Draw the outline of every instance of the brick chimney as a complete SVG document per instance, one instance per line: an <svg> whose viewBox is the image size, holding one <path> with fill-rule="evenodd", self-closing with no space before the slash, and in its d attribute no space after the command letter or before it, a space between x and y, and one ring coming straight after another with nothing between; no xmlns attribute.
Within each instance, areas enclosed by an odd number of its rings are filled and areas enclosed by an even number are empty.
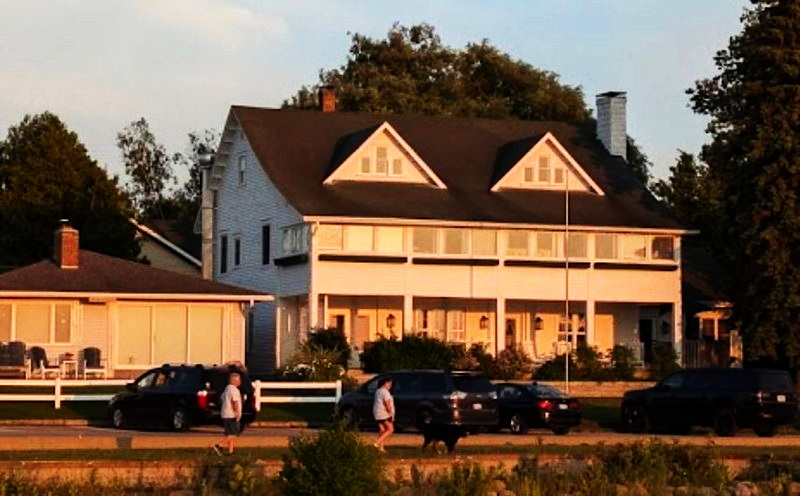
<svg viewBox="0 0 800 496"><path fill-rule="evenodd" d="M626 119L626 92L613 91L596 95L597 117L597 136L611 155L619 156L627 160L626 152L627 144Z"/></svg>
<svg viewBox="0 0 800 496"><path fill-rule="evenodd" d="M79 235L78 231L70 226L68 220L62 218L61 225L54 235L54 262L62 269L77 269L79 266Z"/></svg>
<svg viewBox="0 0 800 496"><path fill-rule="evenodd" d="M323 112L336 112L336 92L334 86L322 86L319 90L319 97L320 107Z"/></svg>

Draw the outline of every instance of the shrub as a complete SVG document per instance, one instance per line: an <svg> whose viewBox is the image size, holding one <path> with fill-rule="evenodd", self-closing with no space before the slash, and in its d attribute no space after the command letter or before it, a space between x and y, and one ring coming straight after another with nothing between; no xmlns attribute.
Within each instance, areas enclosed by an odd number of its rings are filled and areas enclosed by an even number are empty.
<svg viewBox="0 0 800 496"><path fill-rule="evenodd" d="M553 359L546 362L533 372L533 379L544 381L561 381L565 379L566 357L567 357L566 353L561 355L558 355ZM572 372L575 368L575 364L571 356L569 366Z"/></svg>
<svg viewBox="0 0 800 496"><path fill-rule="evenodd" d="M624 380L632 380L634 370L634 355L631 349L623 345L617 345L613 348L610 367L602 362L596 349L580 342L577 348L570 358L569 370L571 380L599 381ZM555 359L548 361L534 371L534 379L539 380L565 380L566 355L558 355Z"/></svg>
<svg viewBox="0 0 800 496"><path fill-rule="evenodd" d="M339 356L335 362L346 369L348 365L348 361L351 354L351 349L343 330L335 328L313 330L309 333L307 341L308 345L317 349L328 350L337 353Z"/></svg>
<svg viewBox="0 0 800 496"><path fill-rule="evenodd" d="M677 361L677 354L673 346L667 343L653 343L653 354L651 366L651 377L655 380L659 380L667 375L680 369L681 368Z"/></svg>
<svg viewBox="0 0 800 496"><path fill-rule="evenodd" d="M369 344L361 355L361 361L365 372L378 373L395 370L414 368L452 368L456 362L464 353L462 345L449 345L437 339L418 336L407 336L402 340L382 338Z"/></svg>
<svg viewBox="0 0 800 496"><path fill-rule="evenodd" d="M589 346L585 343L579 341L575 353L575 365L574 370L570 374L570 379L581 380L588 380L603 381L611 378L608 370L603 367L599 354L594 347Z"/></svg>
<svg viewBox="0 0 800 496"><path fill-rule="evenodd" d="M614 377L618 380L631 380L633 377L635 366L635 360L633 350L629 347L617 344L612 350L611 357L611 364Z"/></svg>
<svg viewBox="0 0 800 496"><path fill-rule="evenodd" d="M533 362L531 358L525 351L518 347L511 347L503 350L499 353L494 363L493 369L489 375L495 379L502 379L507 380L520 379L530 377L533 366Z"/></svg>
<svg viewBox="0 0 800 496"><path fill-rule="evenodd" d="M290 439L288 454L283 455L283 464L278 479L278 484L281 494L286 496L372 496L381 493L383 482L383 458L375 448L361 442L357 434L347 430L341 423L334 426L315 435Z"/></svg>
<svg viewBox="0 0 800 496"><path fill-rule="evenodd" d="M286 364L281 371L281 375L288 380L297 381L333 381L345 378L345 370L339 363L339 352L335 350L329 350L315 347L306 342L304 342L296 353L290 357Z"/></svg>

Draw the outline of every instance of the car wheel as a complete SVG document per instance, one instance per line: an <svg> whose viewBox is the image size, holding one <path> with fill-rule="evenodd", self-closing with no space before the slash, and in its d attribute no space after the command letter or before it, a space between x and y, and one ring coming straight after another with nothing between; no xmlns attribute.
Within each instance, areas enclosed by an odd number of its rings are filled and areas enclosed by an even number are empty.
<svg viewBox="0 0 800 496"><path fill-rule="evenodd" d="M351 430L358 430L359 422L358 414L354 407L346 407L341 413L340 417L345 426L346 427Z"/></svg>
<svg viewBox="0 0 800 496"><path fill-rule="evenodd" d="M646 410L643 406L636 406L628 409L623 422L625 429L629 432L637 434L647 433L651 428L649 416Z"/></svg>
<svg viewBox="0 0 800 496"><path fill-rule="evenodd" d="M718 436L727 437L735 436L737 429L735 414L730 408L721 408L714 414L713 427L715 432Z"/></svg>
<svg viewBox="0 0 800 496"><path fill-rule="evenodd" d="M509 420L509 428L512 434L520 435L527 433L528 429L527 423L524 417L521 414L517 413L511 416Z"/></svg>
<svg viewBox="0 0 800 496"><path fill-rule="evenodd" d="M171 412L169 424L170 429L176 431L184 431L188 430L189 426L189 421L185 409L181 407L175 407Z"/></svg>
<svg viewBox="0 0 800 496"><path fill-rule="evenodd" d="M127 422L126 417L122 409L118 407L115 407L112 412L111 419L113 427L117 429L123 429L127 427Z"/></svg>
<svg viewBox="0 0 800 496"><path fill-rule="evenodd" d="M753 428L756 434L760 437L773 437L776 433L777 427L774 423L767 420L761 419L756 422Z"/></svg>
<svg viewBox="0 0 800 496"><path fill-rule="evenodd" d="M433 417L432 413L428 410L422 410L417 413L415 425L418 431L424 432L427 428L433 421Z"/></svg>
<svg viewBox="0 0 800 496"><path fill-rule="evenodd" d="M551 429L554 434L559 435L564 435L568 434L570 430L570 426L553 426Z"/></svg>

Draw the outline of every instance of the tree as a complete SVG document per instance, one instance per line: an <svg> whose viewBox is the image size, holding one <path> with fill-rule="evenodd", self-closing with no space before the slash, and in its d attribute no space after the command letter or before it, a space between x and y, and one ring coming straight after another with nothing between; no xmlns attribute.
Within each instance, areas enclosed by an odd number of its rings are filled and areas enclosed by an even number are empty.
<svg viewBox="0 0 800 496"><path fill-rule="evenodd" d="M75 133L70 131L55 114L46 112L32 116L25 116L20 124L11 127L5 140L0 143L0 223L3 227L0 237L0 264L8 268L34 262L51 255L53 232L58 227L60 219L66 219L81 232L81 248L134 260L140 253L134 230L128 219L132 212L129 200L119 187L115 178L111 180L89 155Z"/></svg>
<svg viewBox="0 0 800 496"><path fill-rule="evenodd" d="M715 61L719 73L711 78L698 81L689 91L693 110L711 117L707 130L713 141L704 148L701 157L708 164L709 172L719 183L719 197L721 201L720 234L727 249L723 254L734 279L734 298L749 359L764 358L794 365L800 363L800 180L800 86L797 81L800 67L800 3L795 0L751 0L754 6L742 16L742 32L731 38L727 48L716 53Z"/></svg>
<svg viewBox="0 0 800 496"><path fill-rule="evenodd" d="M176 165L187 168L189 175L189 180L169 198L170 209L167 218L174 219L189 225L193 223L201 205L202 187L202 172L200 164L205 157L215 152L220 139L220 133L214 129L208 129L198 132L188 133L189 143L187 154L175 153L174 158Z"/></svg>
<svg viewBox="0 0 800 496"><path fill-rule="evenodd" d="M703 233L710 227L708 218L713 217L714 203L710 186L707 165L698 162L693 154L680 150L674 166L670 167L670 177L666 180L658 180L653 185L653 192L659 199L669 206L672 212L684 223L691 227L700 229Z"/></svg>
<svg viewBox="0 0 800 496"><path fill-rule="evenodd" d="M634 139L628 136L626 142L626 150L627 162L634 174L641 183L647 187L651 186L653 178L650 171L652 164L647 156L638 146L635 142Z"/></svg>
<svg viewBox="0 0 800 496"><path fill-rule="evenodd" d="M148 122L143 117L133 122L117 135L117 145L122 153L126 173L131 177L132 181L130 192L142 216L146 218L165 218L162 206L167 183L174 180L172 165L174 158L168 155L164 146L157 142L154 134L150 131Z"/></svg>
<svg viewBox="0 0 800 496"><path fill-rule="evenodd" d="M556 73L541 70L501 52L486 40L468 45L461 51L443 45L433 26L421 24L409 28L395 24L389 31L386 39L378 40L359 34L353 34L348 62L340 68L320 72L318 87L303 87L288 101L283 102L285 107L309 109L316 108L316 88L332 84L337 90L338 108L347 111L364 111L384 113L409 113L499 118L517 117L521 119L556 120L578 123L586 120L590 114L584 103L581 88L559 83Z"/></svg>

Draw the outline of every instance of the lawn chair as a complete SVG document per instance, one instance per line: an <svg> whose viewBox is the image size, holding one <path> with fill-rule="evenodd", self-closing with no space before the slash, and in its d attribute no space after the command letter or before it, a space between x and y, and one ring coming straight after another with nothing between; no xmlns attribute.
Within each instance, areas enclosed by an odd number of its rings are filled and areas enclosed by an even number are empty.
<svg viewBox="0 0 800 496"><path fill-rule="evenodd" d="M101 358L101 349L94 347L88 347L83 350L83 378L86 379L91 375L101 376L104 380L107 376L107 371L104 362L106 361Z"/></svg>
<svg viewBox="0 0 800 496"><path fill-rule="evenodd" d="M30 355L32 370L33 374L39 373L42 379L46 379L48 374L53 374L57 377L60 376L61 370L59 364L51 365L47 359L46 352L42 347L35 346L30 349Z"/></svg>

